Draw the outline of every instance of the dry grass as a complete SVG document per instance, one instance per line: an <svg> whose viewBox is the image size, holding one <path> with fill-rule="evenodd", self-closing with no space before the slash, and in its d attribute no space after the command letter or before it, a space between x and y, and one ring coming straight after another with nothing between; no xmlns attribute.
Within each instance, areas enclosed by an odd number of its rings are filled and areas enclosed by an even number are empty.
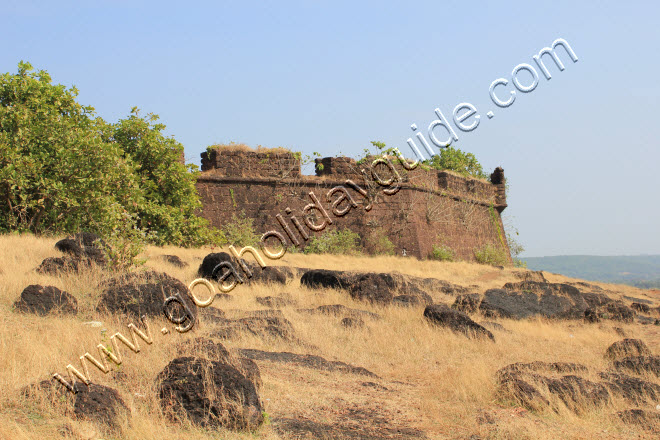
<svg viewBox="0 0 660 440"><path fill-rule="evenodd" d="M259 145L257 147L253 148L243 143L239 143L231 142L228 144L215 144L208 147L208 148L223 151L240 151L247 152L270 153L291 153L290 149L283 147L274 147L270 148Z"/></svg>
<svg viewBox="0 0 660 440"><path fill-rule="evenodd" d="M647 432L624 425L610 415L631 406L621 402L577 416L567 411L530 413L497 396L494 373L506 364L539 360L583 363L594 374L608 368L602 354L610 344L620 339L609 322L587 326L579 322L555 322L544 320L496 320L511 333L496 332L497 342L474 340L428 325L421 315L422 309L382 308L352 301L346 294L335 290L313 291L304 288L296 281L286 286L253 285L236 287L233 301L216 300L212 306L222 308L230 316L241 316L242 311L264 308L256 303L255 297L288 293L297 305L282 309L305 345L247 335L226 342L227 348L246 348L314 354L364 367L380 376L379 380L351 374L329 372L270 362L259 362L264 383L261 396L270 419L305 418L332 425L348 427L368 423L420 429L430 438L468 438L472 435L494 439L517 439L652 438ZM104 374L90 367L94 381L117 389L133 412L132 421L119 433L106 433L91 423L72 420L65 416L61 405L21 398L19 388L48 377L54 372L64 373L67 363L77 363L79 357L102 340L101 329L83 324L94 319L102 322L108 334L126 328L127 321L121 316L100 316L94 311L100 292L95 288L104 275L99 271L60 277L42 276L33 271L43 258L58 255L53 245L56 240L29 236L0 236L0 311L5 317L0 327L0 439L63 438L59 431L67 424L73 433L69 438L116 438L139 439L281 438L270 424L253 433L210 432L190 425L175 425L162 416L155 394L154 378L177 353L179 344L186 339L210 334L212 328L203 322L189 333L161 335L159 328L172 325L158 319L148 321L155 342L136 354L128 351L119 373ZM480 291L517 280L514 269L501 270L476 264L423 261L393 257L352 257L289 254L275 263L318 268L388 272L393 269L410 275L439 278ZM12 304L28 284L55 285L78 298L79 314L73 317L23 315L12 311ZM166 272L187 284L195 278L199 262L212 249L147 248L147 267ZM340 318L300 313L296 309L336 303L380 313L382 320L368 321L364 328L347 330L340 325ZM626 334L643 339L655 353L660 353L659 327L621 324ZM629 287L595 283L617 294L658 299L658 295ZM160 255L175 254L190 265L181 270L161 260ZM487 413L496 423L478 424L478 419ZM440 295L433 299L438 302L452 302L452 297ZM565 277L547 274L552 281L566 281ZM376 388L364 382L377 382Z"/></svg>

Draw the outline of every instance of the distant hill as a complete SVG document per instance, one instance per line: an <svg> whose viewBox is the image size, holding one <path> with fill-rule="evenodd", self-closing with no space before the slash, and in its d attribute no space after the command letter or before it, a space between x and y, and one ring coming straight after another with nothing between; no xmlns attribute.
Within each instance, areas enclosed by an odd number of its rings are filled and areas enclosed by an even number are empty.
<svg viewBox="0 0 660 440"><path fill-rule="evenodd" d="M527 263L528 268L534 270L542 270L572 277L595 281L621 283L643 288L660 288L660 255L618 256L602 256L574 255L572 256L559 256L523 258Z"/></svg>

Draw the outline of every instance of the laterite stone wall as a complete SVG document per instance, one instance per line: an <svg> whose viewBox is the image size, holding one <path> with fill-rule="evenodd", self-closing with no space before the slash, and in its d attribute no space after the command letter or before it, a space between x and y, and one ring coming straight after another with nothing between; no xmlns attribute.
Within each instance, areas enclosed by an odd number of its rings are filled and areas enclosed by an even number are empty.
<svg viewBox="0 0 660 440"><path fill-rule="evenodd" d="M213 150L202 154L202 172L196 184L203 204L201 215L218 227L230 220L233 214L242 210L253 219L258 233L276 230L287 236L275 216L280 213L299 241L301 249L307 243L296 230L289 218L293 215L299 220L309 237L323 233L311 231L304 226L302 210L313 201L308 193L314 193L332 221L325 229L349 228L364 237L385 234L394 243L397 254L427 258L435 244L451 247L459 259L474 260L474 249L490 243L509 251L500 214L506 207L505 181L502 168L497 168L491 176L491 182L459 176L451 172L418 168L407 171L395 157L389 159L400 180L400 189L390 196L384 192L388 187L377 185L375 178L385 181L395 176L390 167L382 162L371 169L371 159L359 164L353 159L345 157L318 158L316 176L302 176L300 160L293 153L265 153ZM332 213L332 202L339 197L336 193L328 199L328 191L342 185L358 205L340 218ZM346 184L348 178L367 192L366 197ZM317 210L312 210L310 220L318 225L323 219ZM338 208L349 206L345 200ZM370 202L372 207L368 212L365 208Z"/></svg>

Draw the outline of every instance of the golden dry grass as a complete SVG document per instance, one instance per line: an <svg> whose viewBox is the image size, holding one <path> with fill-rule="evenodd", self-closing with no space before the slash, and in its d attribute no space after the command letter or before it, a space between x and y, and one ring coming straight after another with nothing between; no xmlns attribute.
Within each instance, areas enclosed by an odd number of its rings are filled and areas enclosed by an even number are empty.
<svg viewBox="0 0 660 440"><path fill-rule="evenodd" d="M611 439L654 438L648 432L622 423L611 414L632 407L620 400L603 409L587 409L580 417L566 410L529 413L497 395L494 372L511 362L546 361L578 362L590 368L590 379L608 367L602 355L610 344L621 339L613 329L620 326L629 336L642 338L656 355L660 352L659 327L606 322L590 325L572 321L524 320L495 320L511 332L495 332L497 343L465 337L427 324L419 308L378 307L353 301L344 293L332 290L311 291L294 282L285 286L252 285L235 288L232 301L215 300L211 307L221 308L230 316L239 316L246 310L263 309L254 298L287 293L298 304L281 309L305 345L247 335L225 342L228 348L250 348L318 355L365 368L377 374L381 379L342 373L316 370L279 363L258 361L264 384L260 394L270 419L304 418L345 428L371 422L418 429L431 438L469 438L473 435L491 439ZM0 328L0 439L88 438L162 439L166 438L207 439L288 438L278 434L271 423L252 433L217 432L170 422L161 413L156 396L154 378L176 354L180 343L190 338L208 335L213 328L203 320L191 333L162 335L158 329L172 325L156 318L148 322L155 342L151 346L141 342L141 353L127 352L119 371L105 375L90 367L93 381L116 388L132 411L131 422L118 431L106 433L99 426L65 417L62 405L20 397L20 387L48 378L53 372L65 373L65 366L94 348L104 338L100 329L107 328L107 335L126 328L127 321L119 316L99 316L94 310L100 294L96 287L104 274L97 270L75 275L55 277L37 274L33 269L46 257L59 255L53 246L56 239L9 235L0 237L0 310L5 318ZM411 275L438 278L482 291L515 280L514 269L503 270L475 264L422 261L397 257L348 257L321 255L290 254L272 263L304 267L385 272L397 271ZM50 316L42 317L12 312L12 304L28 284L55 285L78 298L79 314L74 317ZM197 267L210 248L192 249L148 247L146 267L168 273L187 284L195 278ZM336 317L300 313L296 310L324 304L340 304L381 314L382 320L367 320L365 328L346 330ZM660 295L629 287L595 283L619 295L646 297L658 302ZM176 254L190 266L178 269L159 258L166 254ZM435 295L435 302L453 302L451 296ZM570 280L563 276L546 274L554 282ZM94 320L103 322L98 329L83 323ZM485 414L496 423L478 424ZM61 435L64 426L70 426L69 434Z"/></svg>
<svg viewBox="0 0 660 440"><path fill-rule="evenodd" d="M289 153L292 151L284 147L264 147L260 145L254 148L251 147L243 143L239 143L231 142L228 144L215 144L208 147L209 148L224 151L239 151L248 152L271 153Z"/></svg>

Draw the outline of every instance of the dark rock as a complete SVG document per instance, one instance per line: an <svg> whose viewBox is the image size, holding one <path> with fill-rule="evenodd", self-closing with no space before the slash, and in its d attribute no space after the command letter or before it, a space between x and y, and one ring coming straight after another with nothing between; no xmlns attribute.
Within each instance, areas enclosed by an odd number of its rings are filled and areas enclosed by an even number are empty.
<svg viewBox="0 0 660 440"><path fill-rule="evenodd" d="M250 333L260 337L272 337L292 341L296 340L294 329L290 321L284 318L274 317L253 317L249 317L232 320L227 320L217 325L215 330L211 335L221 339L229 339L237 337L241 333Z"/></svg>
<svg viewBox="0 0 660 440"><path fill-rule="evenodd" d="M361 318L347 317L342 319L341 324L343 327L348 328L360 328L364 327L365 323L364 322Z"/></svg>
<svg viewBox="0 0 660 440"><path fill-rule="evenodd" d="M388 274L378 273L369 273L358 276L348 289L350 294L354 299L371 302L371 303L388 304L391 302L394 296L394 282L392 276Z"/></svg>
<svg viewBox="0 0 660 440"><path fill-rule="evenodd" d="M199 308L199 316L203 318L206 321L213 322L211 323L223 322L226 320L226 316L225 312L217 308L210 306L202 308Z"/></svg>
<svg viewBox="0 0 660 440"><path fill-rule="evenodd" d="M491 332L487 330L482 326L478 324L466 315L443 304L436 304L425 307L424 316L433 323L441 326L450 328L452 331L461 333L469 337L476 336L484 336L489 338L494 341L494 337Z"/></svg>
<svg viewBox="0 0 660 440"><path fill-rule="evenodd" d="M78 272L90 268L90 260L69 256L68 255L63 257L49 257L43 260L41 264L36 269L37 272L41 274L52 275L57 275L61 273L74 272Z"/></svg>
<svg viewBox="0 0 660 440"><path fill-rule="evenodd" d="M184 268L188 266L188 263L185 262L175 255L162 255L162 257L161 258L170 264L176 267L180 268Z"/></svg>
<svg viewBox="0 0 660 440"><path fill-rule="evenodd" d="M574 375L567 375L557 378L540 375L534 372L540 369L546 369L560 373L570 370L584 371L585 367L578 364L554 363L535 362L527 364L512 364L498 371L496 375L499 386L500 392L514 398L522 405L532 410L539 410L550 405L550 401L542 394L541 389L547 389L550 394L556 396L570 409L579 414L586 404L592 406L602 406L608 404L610 399L607 387L602 384L593 382Z"/></svg>
<svg viewBox="0 0 660 440"><path fill-rule="evenodd" d="M213 273L213 271L219 263L227 262L233 265L236 271L243 277L243 275L240 268L230 254L223 252L218 253L211 253L205 256L198 269L198 276L203 278L210 279L217 281L228 269L226 268L220 269ZM233 277L229 276L230 281Z"/></svg>
<svg viewBox="0 0 660 440"><path fill-rule="evenodd" d="M186 356L191 357L200 357L214 361L218 361L232 365L237 369L249 380L254 383L257 390L261 388L262 382L260 371L256 363L250 359L244 358L237 358L230 353L223 344L204 337L199 337L192 339L186 340L178 345L177 355L180 357Z"/></svg>
<svg viewBox="0 0 660 440"><path fill-rule="evenodd" d="M660 414L655 412L638 409L628 409L617 413L617 415L624 423L641 426L644 429L656 433L660 433Z"/></svg>
<svg viewBox="0 0 660 440"><path fill-rule="evenodd" d="M67 314L77 314L77 300L72 295L53 286L30 285L22 291L20 298L13 305L16 311L41 315L45 315L51 312Z"/></svg>
<svg viewBox="0 0 660 440"><path fill-rule="evenodd" d="M267 296L265 297L256 297L257 303L261 305L273 308L282 308L288 306L293 305L293 301L285 298L279 297Z"/></svg>
<svg viewBox="0 0 660 440"><path fill-rule="evenodd" d="M614 343L606 350L605 357L611 360L621 359L630 356L649 356L652 354L650 350L642 340L636 339L627 339L629 338Z"/></svg>
<svg viewBox="0 0 660 440"><path fill-rule="evenodd" d="M563 374L566 373L584 373L588 372L587 367L581 364L561 362L549 362L536 361L528 363L516 363L508 365L500 370L500 372L551 372Z"/></svg>
<svg viewBox="0 0 660 440"><path fill-rule="evenodd" d="M405 307L414 307L428 304L422 301L419 296L409 295L398 295L393 298L392 302L393 304Z"/></svg>
<svg viewBox="0 0 660 440"><path fill-rule="evenodd" d="M614 320L623 322L632 323L635 317L635 312L628 307L620 301L614 301L605 305L596 310L601 318Z"/></svg>
<svg viewBox="0 0 660 440"><path fill-rule="evenodd" d="M499 370L497 374L498 389L499 393L512 398L520 405L531 410L541 410L549 406L550 402L545 398L537 388L530 383L518 372L504 371Z"/></svg>
<svg viewBox="0 0 660 440"><path fill-rule="evenodd" d="M638 312L645 313L649 313L650 310L649 305L640 303L638 302L633 302L630 307L634 310Z"/></svg>
<svg viewBox="0 0 660 440"><path fill-rule="evenodd" d="M494 316L518 319L522 319L537 316L559 319L584 319L590 322L597 322L601 319L612 319L626 322L630 322L635 313L619 301L614 301L604 295L586 292L580 292L576 287L566 284L525 281L517 283L506 283L503 289L490 289L486 291L478 309L486 316Z"/></svg>
<svg viewBox="0 0 660 440"><path fill-rule="evenodd" d="M180 420L179 412L183 411L188 419L198 426L213 428L222 427L235 430L254 429L263 423L262 406L255 385L233 366L229 364L202 358L180 357L171 361L157 377L159 396L162 408L173 420Z"/></svg>
<svg viewBox="0 0 660 440"><path fill-rule="evenodd" d="M641 315L637 315L637 322L643 325L660 325L660 319L658 319L646 316Z"/></svg>
<svg viewBox="0 0 660 440"><path fill-rule="evenodd" d="M338 361L329 361L320 356L310 355L304 355L287 352L271 352L253 349L239 349L238 352L243 356L250 359L258 361L268 361L292 364L308 368L329 371L336 371L378 378L378 376L362 367L356 367L346 363Z"/></svg>
<svg viewBox="0 0 660 440"><path fill-rule="evenodd" d="M455 300L451 307L462 312L467 313L476 313L479 309L482 299L482 295L474 293L472 294L458 295Z"/></svg>
<svg viewBox="0 0 660 440"><path fill-rule="evenodd" d="M660 356L631 356L622 359L614 361L614 367L618 370L626 370L641 375L647 373L651 373L660 378Z"/></svg>
<svg viewBox="0 0 660 440"><path fill-rule="evenodd" d="M645 299L628 296L623 295L625 296L623 298L629 301L630 301L643 304L646 305L652 305L653 303L652 301Z"/></svg>
<svg viewBox="0 0 660 440"><path fill-rule="evenodd" d="M143 315L152 316L164 316L163 307L165 299L171 296L178 296L186 304L192 315L193 320L197 320L197 307L190 295L188 288L180 281L164 273L152 271L141 273L130 273L113 278L102 283L100 287L104 289L96 311L116 314L127 315L134 319ZM175 319L183 317L188 315L177 301L170 303L168 313ZM187 325L186 321L180 325Z"/></svg>
<svg viewBox="0 0 660 440"><path fill-rule="evenodd" d="M483 321L479 323L479 324L486 328L490 329L491 330L501 331L507 333L511 333L511 331L507 330L505 327L498 323L490 321Z"/></svg>
<svg viewBox="0 0 660 440"><path fill-rule="evenodd" d="M344 272L321 269L314 269L308 271L303 274L300 281L302 285L308 288L315 289L326 288L339 289L348 288L348 280L347 280Z"/></svg>
<svg viewBox="0 0 660 440"><path fill-rule="evenodd" d="M52 400L66 401L72 404L72 417L102 423L110 427L115 427L121 424L122 420L130 418L130 411L116 389L93 383L86 385L81 382L74 382L73 387L75 394L69 391L55 379L42 381L22 389L22 394L27 397L36 397L38 393L46 394Z"/></svg>
<svg viewBox="0 0 660 440"><path fill-rule="evenodd" d="M81 259L88 259L99 265L106 265L106 260L104 250L108 248L106 242L100 238L97 234L84 232L75 234L57 242L54 246L60 251Z"/></svg>
<svg viewBox="0 0 660 440"><path fill-rule="evenodd" d="M635 404L641 404L648 401L655 402L660 400L660 385L653 383L634 377L623 374L607 372L608 373L600 373L600 378L606 381L604 385L609 389L612 394L621 396Z"/></svg>
<svg viewBox="0 0 660 440"><path fill-rule="evenodd" d="M232 301L233 300L233 296L229 294L225 293L217 293L215 296L214 302L216 300Z"/></svg>

